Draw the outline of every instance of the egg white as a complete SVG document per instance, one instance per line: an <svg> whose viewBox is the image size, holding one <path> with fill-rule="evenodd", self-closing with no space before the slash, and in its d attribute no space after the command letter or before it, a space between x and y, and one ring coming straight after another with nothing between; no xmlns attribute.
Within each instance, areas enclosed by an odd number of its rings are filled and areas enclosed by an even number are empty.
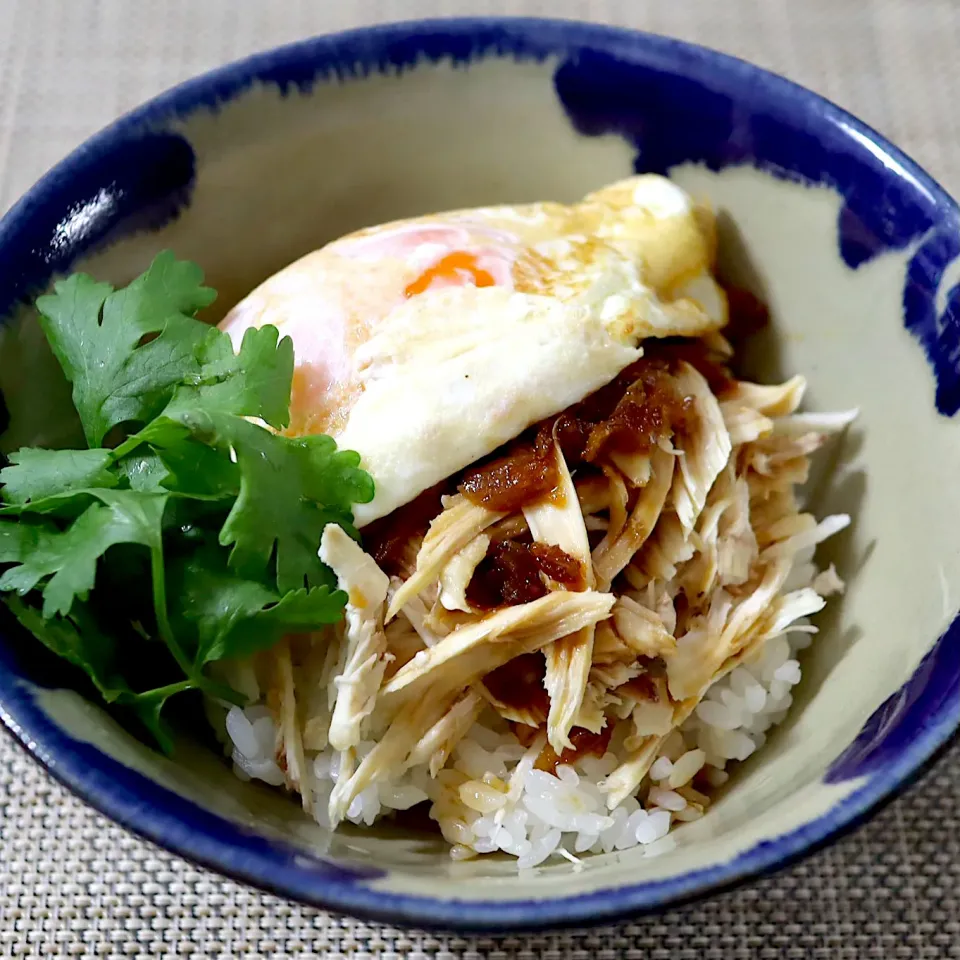
<svg viewBox="0 0 960 960"><path fill-rule="evenodd" d="M711 275L712 221L685 193L664 178L644 176L616 183L570 207L554 204L490 208L431 216L362 231L303 258L261 285L225 319L223 326L237 342L246 327L272 323L293 339L299 372L314 377L310 389L295 397L296 404L317 408L297 411L300 429L319 427L334 436L341 447L358 451L377 488L374 501L354 508L358 527L387 514L516 436L527 427L572 405L610 380L643 354L639 343L646 337L695 336L720 328L726 321L726 301ZM494 278L495 286L443 285L410 296L408 284L450 251L477 250L478 264Z"/></svg>

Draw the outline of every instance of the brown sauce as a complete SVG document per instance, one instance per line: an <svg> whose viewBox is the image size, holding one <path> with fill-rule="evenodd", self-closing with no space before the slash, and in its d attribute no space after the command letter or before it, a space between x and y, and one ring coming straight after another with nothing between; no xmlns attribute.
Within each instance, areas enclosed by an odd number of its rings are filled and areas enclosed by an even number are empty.
<svg viewBox="0 0 960 960"><path fill-rule="evenodd" d="M546 720L549 709L549 697L544 687L545 661L543 653L536 652L521 655L489 673L484 680L484 685L497 701L516 710L528 710L542 722ZM516 724L515 727L530 734L530 739L523 745L528 745L536 735L537 729L524 724Z"/></svg>
<svg viewBox="0 0 960 960"><path fill-rule="evenodd" d="M579 590L586 586L583 565L578 559L568 554L558 546L533 542L528 548L543 573L557 583Z"/></svg>
<svg viewBox="0 0 960 960"><path fill-rule="evenodd" d="M558 755L548 743L541 752L535 764L535 768L553 774L558 766L572 764L582 757L590 755L602 757L607 750L613 731L613 726L609 721L599 733L594 733L584 728L574 727L570 733L570 739L574 749L566 748Z"/></svg>
<svg viewBox="0 0 960 960"><path fill-rule="evenodd" d="M484 558L477 567L466 590L466 597L471 606L477 609L488 610L531 602L545 596L549 590L540 573L562 584L582 589L584 578L583 568L579 561L557 547L514 540L500 540L491 543Z"/></svg>
<svg viewBox="0 0 960 960"><path fill-rule="evenodd" d="M403 569L406 547L413 538L425 534L430 524L442 511L441 496L448 491L449 483L445 481L425 491L411 502L372 522L363 529L363 542L365 550L371 555L384 572L391 576L401 576L408 572Z"/></svg>
<svg viewBox="0 0 960 960"><path fill-rule="evenodd" d="M686 429L691 404L677 390L672 376L679 362L685 360L701 371L712 385L726 386L731 376L698 341L677 339L668 341L647 340L644 344L645 356L622 371L614 380L562 413L543 422L494 457L463 472L457 489L471 502L500 512L513 513L552 494L560 479L553 453L553 440L557 441L569 467L595 461L606 453L616 451L632 453L649 451L663 439Z"/></svg>
<svg viewBox="0 0 960 960"><path fill-rule="evenodd" d="M687 429L692 401L678 392L673 376L681 362L687 362L702 374L715 394L721 397L735 382L729 368L699 339L668 338L644 340L644 357L620 372L611 382L563 412L531 428L507 446L419 496L414 501L364 528L364 545L388 575L402 575L405 548L412 538L423 534L441 510L440 496L456 487L469 502L500 512L514 515L524 507L558 494L559 473L554 451L555 440L570 468L587 468L610 453L646 453L661 441ZM546 592L538 573L540 569L558 583L573 584L579 582L551 557L503 546L497 555L488 554L472 584L474 605L486 609L537 599ZM746 290L730 287L727 291L730 307L730 323L724 332L732 341L758 331L769 323L766 306Z"/></svg>
<svg viewBox="0 0 960 960"><path fill-rule="evenodd" d="M728 323L722 332L732 345L736 345L767 328L770 321L769 310L765 303L747 289L733 286L726 286L725 291L728 303Z"/></svg>
<svg viewBox="0 0 960 960"><path fill-rule="evenodd" d="M595 461L605 452L647 453L661 441L686 430L690 408L687 398L680 395L667 366L660 363L660 357L655 356L639 370L636 379L628 386L611 414L591 428L583 455L584 460Z"/></svg>
<svg viewBox="0 0 960 960"><path fill-rule="evenodd" d="M498 512L513 513L550 495L559 483L558 465L549 438L538 437L533 444L518 443L513 451L481 465L469 468L463 473L458 488L464 497L473 503Z"/></svg>

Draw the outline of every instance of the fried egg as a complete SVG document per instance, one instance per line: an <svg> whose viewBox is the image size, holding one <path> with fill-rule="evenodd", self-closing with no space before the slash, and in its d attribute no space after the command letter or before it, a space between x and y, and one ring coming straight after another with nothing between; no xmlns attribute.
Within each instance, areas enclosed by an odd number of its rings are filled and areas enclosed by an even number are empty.
<svg viewBox="0 0 960 960"><path fill-rule="evenodd" d="M425 216L361 230L307 255L265 281L230 312L221 325L238 348L245 329L271 323L293 340L296 362L292 389L290 435L328 433L344 448L356 450L377 484L373 502L355 508L358 527L385 515L516 436L533 423L557 413L604 385L642 354L641 342L647 337L702 336L727 322L725 295L710 275L716 249L712 215L665 178L646 174L615 183L574 204L543 203L491 207Z"/></svg>

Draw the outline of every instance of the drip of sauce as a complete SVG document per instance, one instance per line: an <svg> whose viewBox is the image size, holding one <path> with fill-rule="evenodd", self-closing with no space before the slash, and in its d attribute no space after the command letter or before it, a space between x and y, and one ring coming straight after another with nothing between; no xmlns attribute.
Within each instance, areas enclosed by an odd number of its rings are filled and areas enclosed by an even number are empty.
<svg viewBox="0 0 960 960"><path fill-rule="evenodd" d="M770 321L769 310L763 302L747 289L728 285L725 289L728 305L728 323L723 332L726 338L733 344L737 344L767 328Z"/></svg>
<svg viewBox="0 0 960 960"><path fill-rule="evenodd" d="M436 280L445 281L457 284L471 284L479 288L493 286L497 283L492 273L478 266L477 257L465 251L455 251L448 254L426 270L406 287L404 292L407 299L427 291Z"/></svg>
<svg viewBox="0 0 960 960"><path fill-rule="evenodd" d="M601 757L606 753L613 731L613 726L609 721L599 733L594 733L584 728L574 727L570 732L570 738L573 748L566 748L558 755L549 744L545 745L535 764L536 769L554 774L558 766L572 764L584 756L590 755Z"/></svg>
<svg viewBox="0 0 960 960"><path fill-rule="evenodd" d="M466 597L470 605L476 609L487 610L531 602L545 596L548 590L540 575L541 568L527 545L509 539L490 544L486 555L477 567L466 590Z"/></svg>

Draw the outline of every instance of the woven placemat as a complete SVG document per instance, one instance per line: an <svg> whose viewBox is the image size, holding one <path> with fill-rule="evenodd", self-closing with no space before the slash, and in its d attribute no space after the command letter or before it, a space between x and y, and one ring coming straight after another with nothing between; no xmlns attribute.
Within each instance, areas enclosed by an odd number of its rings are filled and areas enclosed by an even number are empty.
<svg viewBox="0 0 960 960"><path fill-rule="evenodd" d="M493 941L403 932L301 908L220 879L140 842L94 813L54 783L6 737L0 737L0 957L46 957L393 958L548 960L733 960L789 958L836 960L960 957L960 748L952 750L926 779L856 834L774 878L690 908L614 929ZM960 58L960 2L956 0L498 0L283 0L168 0L153 4L123 0L0 0L0 211L6 208L49 166L112 117L185 77L252 51L316 33L372 22L431 15L520 13L584 18L629 25L705 43L777 70L846 106L901 145L956 194L960 189Z"/></svg>

